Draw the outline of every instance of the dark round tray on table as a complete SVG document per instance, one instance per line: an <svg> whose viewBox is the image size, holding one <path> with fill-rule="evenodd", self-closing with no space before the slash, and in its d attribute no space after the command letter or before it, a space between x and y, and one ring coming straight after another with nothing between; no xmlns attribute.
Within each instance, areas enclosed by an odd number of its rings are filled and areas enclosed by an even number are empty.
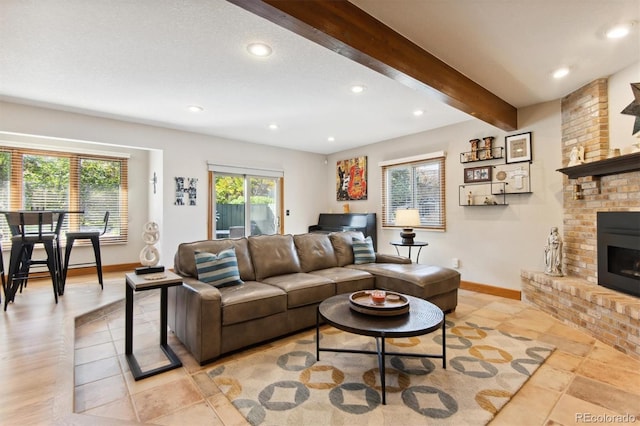
<svg viewBox="0 0 640 426"><path fill-rule="evenodd" d="M390 316L401 315L409 312L410 307L408 298L404 295L399 293L388 291L384 292L386 297L383 303L377 303L373 301L371 295L374 292L371 290L365 290L352 293L349 297L350 307L355 311L366 314L380 316Z"/></svg>

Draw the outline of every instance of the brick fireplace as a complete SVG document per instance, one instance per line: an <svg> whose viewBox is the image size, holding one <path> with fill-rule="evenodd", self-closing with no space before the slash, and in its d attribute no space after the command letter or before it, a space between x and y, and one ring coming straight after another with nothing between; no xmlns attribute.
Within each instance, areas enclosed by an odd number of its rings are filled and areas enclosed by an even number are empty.
<svg viewBox="0 0 640 426"><path fill-rule="evenodd" d="M640 212L632 211L599 211L597 215L597 224L598 284L602 286L640 298Z"/></svg>
<svg viewBox="0 0 640 426"><path fill-rule="evenodd" d="M591 334L598 339L635 358L640 359L640 298L615 291L598 285L597 212L640 211L640 170L627 171L623 166L622 171L600 176L563 177L563 203L564 277L550 277L541 272L522 271L522 285L524 298L554 316ZM607 79L598 79L562 99L562 163L567 165L572 147L580 145L584 147L586 164L606 160L609 149Z"/></svg>

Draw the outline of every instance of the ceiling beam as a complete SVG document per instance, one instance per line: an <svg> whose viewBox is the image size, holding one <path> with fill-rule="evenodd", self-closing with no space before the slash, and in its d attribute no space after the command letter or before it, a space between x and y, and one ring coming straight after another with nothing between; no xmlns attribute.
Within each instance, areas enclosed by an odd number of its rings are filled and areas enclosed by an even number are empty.
<svg viewBox="0 0 640 426"><path fill-rule="evenodd" d="M368 14L346 0L228 0L228 1L314 42L412 88L424 90L441 101L453 107L506 131L517 130L517 109Z"/></svg>

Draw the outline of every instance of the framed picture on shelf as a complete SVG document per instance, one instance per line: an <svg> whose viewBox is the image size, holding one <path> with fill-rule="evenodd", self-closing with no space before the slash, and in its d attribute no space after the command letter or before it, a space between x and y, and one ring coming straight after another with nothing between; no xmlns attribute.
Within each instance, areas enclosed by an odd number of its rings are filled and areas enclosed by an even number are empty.
<svg viewBox="0 0 640 426"><path fill-rule="evenodd" d="M519 134L505 137L506 163L515 163L527 161L532 161L531 144L532 146L531 137L531 132Z"/></svg>
<svg viewBox="0 0 640 426"><path fill-rule="evenodd" d="M464 183L468 183L491 182L491 166L484 166L480 167L468 168L464 169Z"/></svg>

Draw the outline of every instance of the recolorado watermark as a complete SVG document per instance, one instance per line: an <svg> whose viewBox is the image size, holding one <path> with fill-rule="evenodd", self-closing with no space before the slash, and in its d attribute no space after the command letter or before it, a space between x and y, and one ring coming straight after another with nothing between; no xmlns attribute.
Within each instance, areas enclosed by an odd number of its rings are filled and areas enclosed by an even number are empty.
<svg viewBox="0 0 640 426"><path fill-rule="evenodd" d="M589 423L612 424L631 423L635 423L638 419L635 415L627 414L596 414L585 412L581 413L576 413L575 418L577 423Z"/></svg>

